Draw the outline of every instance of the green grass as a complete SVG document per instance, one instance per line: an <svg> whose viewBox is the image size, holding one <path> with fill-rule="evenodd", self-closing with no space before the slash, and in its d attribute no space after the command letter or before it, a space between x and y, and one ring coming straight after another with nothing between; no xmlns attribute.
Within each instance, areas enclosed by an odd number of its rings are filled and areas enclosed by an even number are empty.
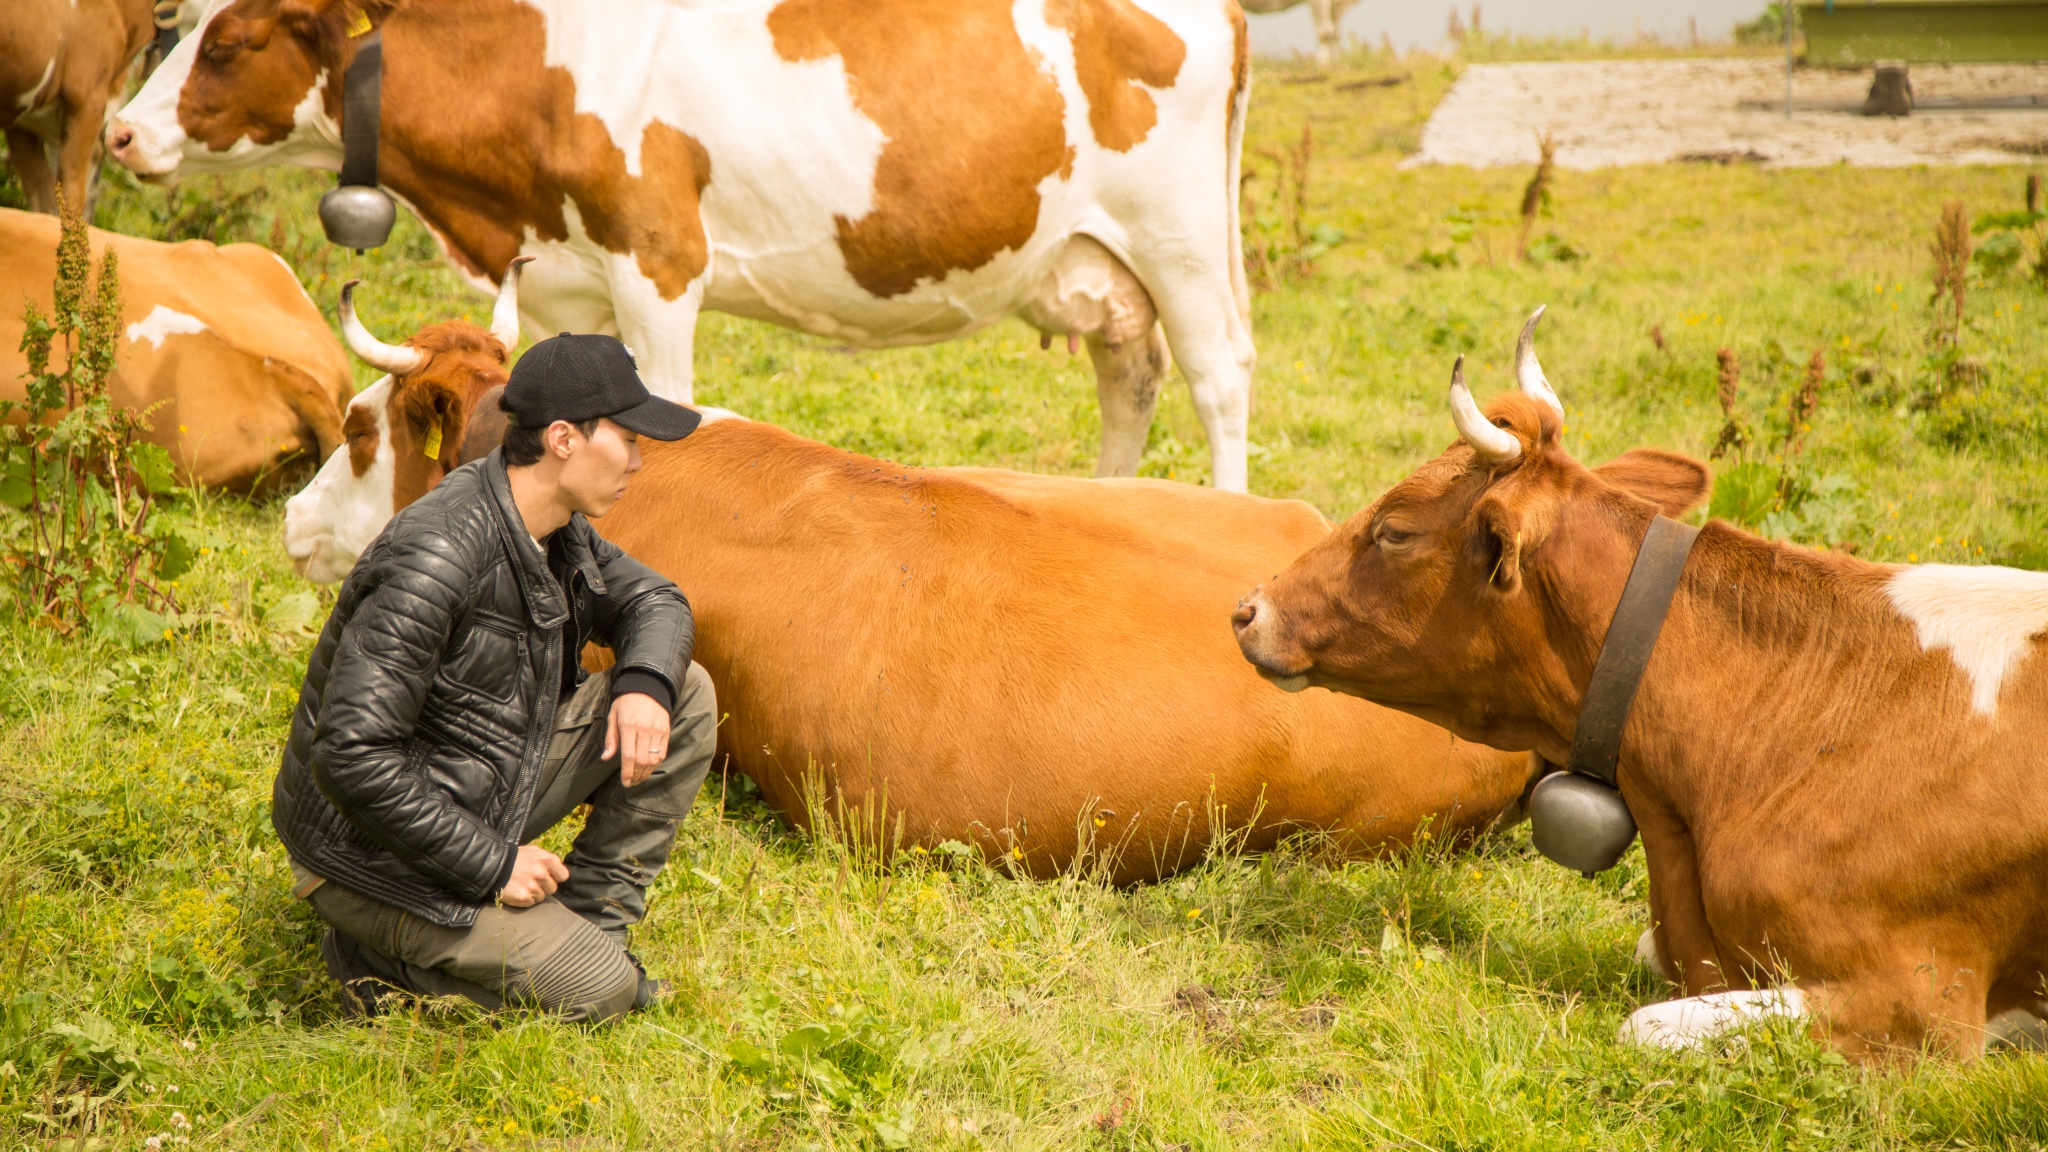
<svg viewBox="0 0 2048 1152"><path fill-rule="evenodd" d="M1653 1055L1612 1042L1620 1019L1661 990L1629 958L1645 916L1641 852L1590 884L1534 856L1522 831L1461 854L1428 847L1398 859L1331 865L1306 845L1254 859L1229 854L1164 884L1117 892L1084 879L1017 883L965 860L876 871L837 842L798 838L739 780L707 790L655 895L639 948L679 994L661 1009L601 1031L434 1009L365 1025L342 1022L267 818L269 786L314 622L330 595L295 579L279 548L280 506L210 497L180 511L214 548L184 583L176 640L134 652L5 617L0 646L0 1139L43 1147L92 1108L98 1134L60 1147L136 1147L152 1132L215 1148L860 1148L1187 1149L2036 1148L2048 1144L2048 1063L2032 1056L1863 1070L1783 1031L1702 1056ZM2047 561L2042 453L2045 296L2016 273L1973 285L1964 350L1984 366L1982 384L1926 409L1927 237L1946 198L1978 211L2017 206L2019 170L1772 171L1690 166L1560 174L1538 236L1553 232L1588 258L1529 267L1512 261L1523 172L1397 168L1454 69L1428 57L1357 56L1318 82L1305 66L1265 68L1254 98L1251 159L1315 134L1309 218L1346 234L1313 275L1258 297L1253 488L1347 515L1452 438L1442 394L1453 355L1470 352L1481 397L1509 384L1505 361L1526 310L1547 301L1544 361L1569 406L1571 447L1592 461L1644 443L1704 454L1718 428L1713 350L1734 347L1749 377L1751 418L1779 409L1817 347L1831 364L1806 460L1857 485L1835 540L1878 559ZM1086 359L1045 352L1015 323L952 346L849 353L766 326L709 316L700 329L699 397L830 442L907 461L1088 472L1098 429ZM237 191L257 193L218 233L279 241L324 307L347 276L363 275L365 316L389 340L450 313L485 314L409 221L386 250L360 259L318 244L311 205L325 178L275 172L165 193L110 186L99 222L139 231L192 230ZM1201 480L1207 452L1183 390L1168 391L1144 463L1148 474ZM1343 89L1345 81L1393 74L1396 85Z"/></svg>

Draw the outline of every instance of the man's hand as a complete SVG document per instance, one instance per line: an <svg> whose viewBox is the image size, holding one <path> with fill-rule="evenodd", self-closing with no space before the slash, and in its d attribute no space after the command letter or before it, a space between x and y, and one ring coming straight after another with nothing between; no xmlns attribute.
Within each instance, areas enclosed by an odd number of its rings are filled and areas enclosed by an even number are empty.
<svg viewBox="0 0 2048 1152"><path fill-rule="evenodd" d="M568 879L569 872L562 860L553 853L533 845L520 846L512 874L499 893L499 903L516 908L529 907L539 903L557 890L558 885Z"/></svg>
<svg viewBox="0 0 2048 1152"><path fill-rule="evenodd" d="M671 723L668 711L651 697L643 693L631 692L620 696L613 702L609 716L606 740L601 759L609 759L617 754L620 761L620 777L623 787L631 788L644 781L666 757Z"/></svg>

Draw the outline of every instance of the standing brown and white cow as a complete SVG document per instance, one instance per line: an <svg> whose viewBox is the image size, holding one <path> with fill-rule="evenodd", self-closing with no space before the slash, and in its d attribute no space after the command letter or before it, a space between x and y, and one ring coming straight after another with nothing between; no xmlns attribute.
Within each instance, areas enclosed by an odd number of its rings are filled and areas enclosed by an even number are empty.
<svg viewBox="0 0 2048 1152"><path fill-rule="evenodd" d="M1857 1058L1920 1045L1971 1053L1983 1044L1987 1020L2019 1009L2039 1015L2048 996L2048 711L2048 575L2004 568L1884 565L1768 541L1716 520L1700 531L1623 733L1618 784L1640 827L1650 874L1655 953L1689 998L1641 1009L1623 1034L1654 1043L1683 1044L1757 1014L1794 1014ZM1564 452L1561 409L1536 363L1527 328L1517 357L1524 387L1480 411L1455 377L1450 402L1462 438L1242 602L1234 618L1243 654L1283 688L1326 687L1404 710L1494 747L1531 749L1564 764L1595 661L1651 519L1693 508L1710 489L1707 468L1687 457L1640 448L1590 470Z"/></svg>
<svg viewBox="0 0 2048 1152"><path fill-rule="evenodd" d="M167 244L94 230L88 232L95 261L109 246L118 253L123 325L109 388L113 401L149 415L148 439L166 449L186 483L238 491L268 490L281 480L302 475L299 466L324 460L341 442L342 411L353 391L353 376L342 348L288 266L274 254L251 243L220 246L201 241ZM52 216L0 209L0 400L24 400L23 302L49 311L60 222Z"/></svg>
<svg viewBox="0 0 2048 1152"><path fill-rule="evenodd" d="M1439 835L1467 836L1512 810L1529 776L1530 758L1461 742L1428 723L1330 693L1273 694L1238 656L1220 620L1247 579L1276 570L1330 531L1310 506L1151 480L1089 480L974 468L913 469L832 448L710 408L704 427L674 446L642 441L645 464L622 503L597 526L607 538L677 582L690 598L698 627L697 659L710 673L729 718L720 726L720 749L788 816L806 821L805 772L858 811L869 802L902 821L907 844L970 840L1040 876L1073 864L1078 852L1112 852L1119 882L1157 877L1193 863L1210 845L1212 818L1245 832L1244 847L1261 850L1293 830L1327 829L1337 850L1358 853L1409 842L1427 824ZM434 325L396 346L363 330L345 296L342 315L352 349L392 374L357 397L348 417L349 443L287 507L286 550L311 578L338 580L393 513L440 480L457 457L484 454L503 433L493 389L505 381L503 339L467 322ZM515 306L501 295L501 324Z"/></svg>
<svg viewBox="0 0 2048 1152"><path fill-rule="evenodd" d="M147 178L288 163L339 168L344 75L365 33L383 39L380 180L431 228L455 264L481 285L521 253L536 256L521 299L529 332L613 332L635 350L651 391L677 401L691 400L694 322L707 307L874 348L950 340L1010 315L1090 348L1103 416L1101 474L1135 475L1172 349L1211 442L1214 485L1245 490L1252 345L1237 216L1238 161L1248 78L1244 19L1234 0L765 0L703 5L634 0L228 0L212 9L108 128L113 156Z"/></svg>
<svg viewBox="0 0 2048 1152"><path fill-rule="evenodd" d="M57 209L56 189L60 182L75 204L85 192L97 167L101 137L112 101L120 95L134 60L154 35L153 0L8 0L0 6L0 130L4 130L10 161L34 210L53 214Z"/></svg>

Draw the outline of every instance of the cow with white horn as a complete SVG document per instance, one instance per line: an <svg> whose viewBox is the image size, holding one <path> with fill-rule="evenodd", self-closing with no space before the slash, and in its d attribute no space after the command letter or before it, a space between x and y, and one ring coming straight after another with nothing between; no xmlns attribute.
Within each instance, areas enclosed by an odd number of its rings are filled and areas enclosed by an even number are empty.
<svg viewBox="0 0 2048 1152"><path fill-rule="evenodd" d="M387 344L367 330L354 310L354 280L341 289L340 316L347 345L358 359L388 374L352 399L342 425L344 444L330 456L309 485L289 501L286 508L286 551L303 576L326 583L344 576L398 508L410 504L466 459L464 434L479 403L506 382L509 353L519 340L517 289L520 267L532 257L514 259L503 277L489 329L461 320L426 326L403 345Z"/></svg>
<svg viewBox="0 0 2048 1152"><path fill-rule="evenodd" d="M1516 349L1518 387L1479 409L1456 369L1449 396L1459 439L1241 601L1233 617L1241 653L1274 685L1296 691L1318 686L1390 706L1497 749L1525 749L1571 770L1536 786L1529 801L1538 850L1583 870L1614 859L1639 830L1647 865L1651 931L1639 949L1679 995L1631 1014L1621 1037L1663 1047L1703 1047L1725 1031L1772 1017L1791 1018L1854 1060L1877 1062L1932 1051L1973 1058L1991 1042L2040 1034L2048 1007L2048 758L2038 734L2048 719L2048 574L1989 566L1884 564L1759 538L1718 519L1696 529L1678 521L1713 489L1707 466L1677 453L1641 447L1589 468L1565 452L1563 410L1534 356L1532 316ZM1553 782L1581 801L1546 806Z"/></svg>

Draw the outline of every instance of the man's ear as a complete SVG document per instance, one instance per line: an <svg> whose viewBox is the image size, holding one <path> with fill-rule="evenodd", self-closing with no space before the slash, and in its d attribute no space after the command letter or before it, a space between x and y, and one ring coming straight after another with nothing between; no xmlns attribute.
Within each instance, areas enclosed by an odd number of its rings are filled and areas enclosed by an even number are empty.
<svg viewBox="0 0 2048 1152"><path fill-rule="evenodd" d="M1591 470L1609 485L1657 505L1664 514L1676 517L1704 502L1712 487L1711 473L1705 465L1689 457L1657 449L1637 448Z"/></svg>
<svg viewBox="0 0 2048 1152"><path fill-rule="evenodd" d="M542 440L546 454L566 458L558 449L566 450L566 446L573 444L573 437L581 434L573 423L563 420L556 420L542 431Z"/></svg>

